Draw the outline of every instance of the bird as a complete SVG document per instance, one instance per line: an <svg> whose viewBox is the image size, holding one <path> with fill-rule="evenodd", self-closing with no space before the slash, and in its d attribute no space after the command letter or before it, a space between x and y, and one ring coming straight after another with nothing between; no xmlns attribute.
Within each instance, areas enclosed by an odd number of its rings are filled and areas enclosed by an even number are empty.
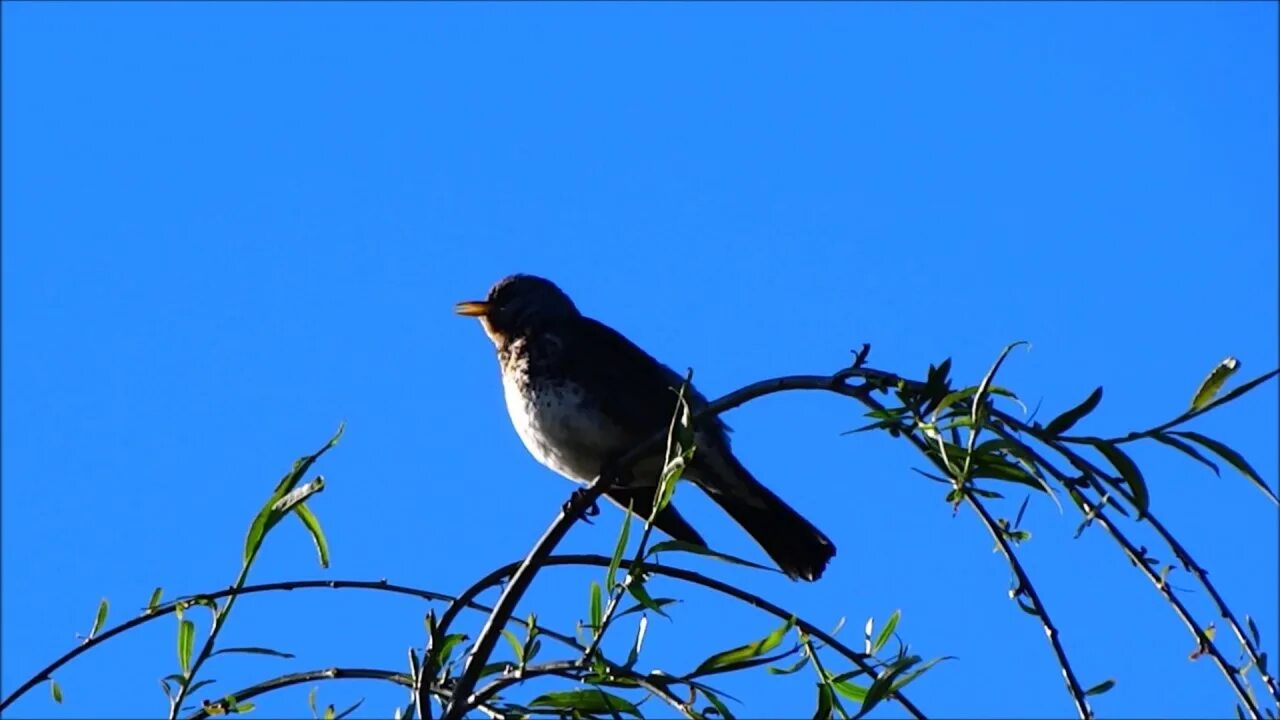
<svg viewBox="0 0 1280 720"><path fill-rule="evenodd" d="M589 483L628 451L669 427L685 379L608 325L583 314L565 292L548 279L528 274L513 274L496 281L483 300L456 303L456 314L477 318L497 352L506 407L515 430L530 454L542 465L579 484ZM837 550L829 537L760 482L744 467L731 450L728 426L716 417L698 421L694 434L695 452L682 474L728 513L791 580L817 581ZM666 455L662 449L631 464L628 477L605 491L609 500L643 519L649 518ZM706 547L706 543L671 502L655 517L654 526L675 540ZM685 396L693 413L709 404L704 396L691 386Z"/></svg>

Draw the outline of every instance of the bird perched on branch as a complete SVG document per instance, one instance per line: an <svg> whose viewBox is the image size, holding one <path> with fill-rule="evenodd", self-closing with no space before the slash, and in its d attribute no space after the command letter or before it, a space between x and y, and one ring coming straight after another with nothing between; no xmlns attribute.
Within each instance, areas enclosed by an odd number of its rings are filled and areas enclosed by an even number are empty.
<svg viewBox="0 0 1280 720"><path fill-rule="evenodd" d="M507 408L515 429L529 452L542 464L572 480L586 484L632 448L669 427L683 379L615 330L582 314L568 296L552 282L536 276L516 274L496 282L484 300L458 303L456 313L478 318L497 351ZM818 580L835 551L833 543L806 519L754 478L732 453L726 427L717 417L698 422L694 438L696 451L683 477L701 488L759 543L785 574L794 579ZM628 481L611 487L606 494L611 501L645 519L650 515L665 456L659 450L631 465ZM671 503L656 516L655 526L676 540L707 545ZM707 404L705 397L689 387L688 398L693 412Z"/></svg>

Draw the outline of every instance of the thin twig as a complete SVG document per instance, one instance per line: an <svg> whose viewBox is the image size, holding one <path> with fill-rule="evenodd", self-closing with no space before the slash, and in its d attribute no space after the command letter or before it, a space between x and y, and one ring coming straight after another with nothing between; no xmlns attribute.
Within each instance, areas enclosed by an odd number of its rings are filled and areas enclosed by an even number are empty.
<svg viewBox="0 0 1280 720"><path fill-rule="evenodd" d="M830 648L868 673L875 674L875 667L865 659L867 654L856 652L825 631L795 614L759 596L723 582L692 571L668 565L646 564L644 568L646 572L682 580L732 597L784 621L795 619L795 627L820 640ZM608 567L613 558L594 554L549 555L542 562L543 567L581 565ZM905 710L918 720L926 717L901 691L896 691L890 696L902 704ZM490 576L496 577L495 585L505 577L517 571L521 563L513 562L494 571ZM618 566L629 570L633 563L624 557Z"/></svg>
<svg viewBox="0 0 1280 720"><path fill-rule="evenodd" d="M966 491L963 496L982 520L988 531L996 541L1017 578L1018 588L1016 592L1025 594L1035 606L1036 614L1041 621L1046 635L1061 667L1065 682L1075 704L1078 716L1083 720L1087 720L1092 717L1092 711L1089 706L1085 694L1076 677L1059 638L1059 634L1039 596L1009 543L981 502L971 493Z"/></svg>
<svg viewBox="0 0 1280 720"><path fill-rule="evenodd" d="M1034 604L1040 621L1062 671L1067 688L1080 718L1087 720L1092 717L1092 712L1060 641L1058 632L1033 585L1009 544L981 503L966 486L959 489L964 498L981 518L988 531L996 541L1017 579L1019 592L1024 592ZM951 474L951 470L930 453L928 444L914 432L907 432L902 435L911 442L942 471ZM864 396L859 399L873 410L884 411L886 407L873 398Z"/></svg>
<svg viewBox="0 0 1280 720"><path fill-rule="evenodd" d="M510 579L499 598L492 613L474 644L455 687L455 696L442 716L442 720L459 720L464 712L467 699L474 690L484 665L492 652L506 618L513 613L544 560L555 548L587 508L591 507L608 488L614 479L600 474L584 488L575 491ZM845 373L828 376L789 376L758 382L724 396L693 414L692 424L713 417L758 397L787 390L808 389L833 391L860 397L860 390L844 383ZM625 470L646 454L653 451L665 436L665 432L660 431L622 456L617 463L618 470Z"/></svg>
<svg viewBox="0 0 1280 720"><path fill-rule="evenodd" d="M0 710L6 708L31 689L50 678L52 674L78 656L131 629L174 613L179 602L191 603L197 600L217 600L227 597L277 591L290 591L298 589L364 589L413 596L432 601L455 601L459 609L472 609L490 613L493 608L469 599L454 598L450 595L389 583L385 581L331 580L296 580L226 588L222 590L183 597L157 606L112 628L106 629L55 660L30 678L0 703ZM577 649L582 647L573 637L539 626L538 632ZM527 620L513 616L510 621L527 626Z"/></svg>
<svg viewBox="0 0 1280 720"><path fill-rule="evenodd" d="M1245 707L1250 709L1252 717L1258 717L1258 709L1237 676L1236 670L1221 654L1215 643L1208 637L1200 624L1195 621L1168 585L1155 576L1131 544L1110 521L1104 518L1103 525L1131 559L1138 558L1135 562L1153 582L1194 636L1199 646L1204 648L1227 679ZM1260 661L1260 652L1244 633L1234 615L1205 573L1186 550L1148 508L1143 517L1169 547L1178 562L1200 582L1212 599L1222 617L1226 620L1255 666L1269 691L1280 702L1275 693L1275 682ZM1012 418L1002 419L1009 425L1034 437L1082 469L1103 478L1110 476L1087 458L1060 442L1046 437ZM1023 443L1038 463L1046 468L1066 485L1070 480L1033 449ZM1096 519L1102 516L1100 503L1091 502L1080 487L1075 491L1092 506L1093 510L1086 510L1087 514ZM1113 485L1117 494L1132 505L1134 497L1119 483ZM1007 439L1015 439L1007 431L996 429Z"/></svg>

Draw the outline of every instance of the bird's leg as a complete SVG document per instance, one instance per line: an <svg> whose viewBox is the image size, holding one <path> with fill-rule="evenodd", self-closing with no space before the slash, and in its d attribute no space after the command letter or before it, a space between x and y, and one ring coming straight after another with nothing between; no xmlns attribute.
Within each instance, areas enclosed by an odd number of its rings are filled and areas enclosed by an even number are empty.
<svg viewBox="0 0 1280 720"><path fill-rule="evenodd" d="M586 487L580 487L574 491L570 498L564 505L562 509L564 513L569 513L574 505L580 502L582 497L586 492ZM594 500L588 507L582 509L582 518L585 523L592 524L590 518L594 517L599 514L599 506Z"/></svg>

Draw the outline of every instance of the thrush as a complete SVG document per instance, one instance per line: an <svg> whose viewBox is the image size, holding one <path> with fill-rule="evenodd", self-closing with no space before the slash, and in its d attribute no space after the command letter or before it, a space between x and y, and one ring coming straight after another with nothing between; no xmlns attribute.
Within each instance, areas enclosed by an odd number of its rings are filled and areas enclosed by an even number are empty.
<svg viewBox="0 0 1280 720"><path fill-rule="evenodd" d="M612 328L581 313L569 297L550 280L518 273L495 283L484 300L458 303L456 313L477 318L497 351L507 409L518 436L537 461L573 481L586 484L632 448L669 427L683 378ZM726 511L791 579L817 580L836 551L834 545L820 530L752 476L731 451L728 428L718 417L699 422L694 434L695 452L683 475ZM632 464L626 482L616 483L605 492L609 500L643 518L650 516L664 460L662 449ZM670 503L655 517L655 527L677 540L707 546L701 536ZM705 397L691 387L685 392L693 412L708 404Z"/></svg>

